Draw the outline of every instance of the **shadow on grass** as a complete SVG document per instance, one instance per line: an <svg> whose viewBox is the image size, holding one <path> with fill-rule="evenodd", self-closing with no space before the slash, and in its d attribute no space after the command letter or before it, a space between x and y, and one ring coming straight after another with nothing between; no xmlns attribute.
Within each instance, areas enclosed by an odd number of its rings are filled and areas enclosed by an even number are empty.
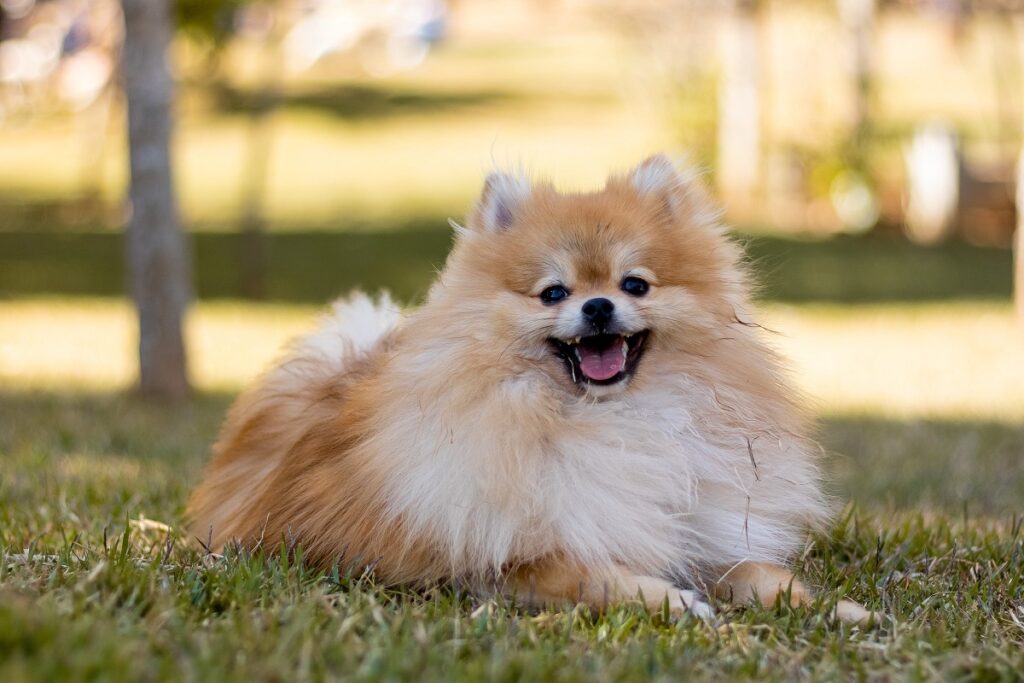
<svg viewBox="0 0 1024 683"><path fill-rule="evenodd" d="M138 490L147 490L172 507L183 503L186 490L196 480L232 396L225 394L201 395L189 403L172 408L140 401L128 394L24 392L0 390L0 472L8 471L6 502L30 505L44 502L30 500L35 493L31 480L46 481L63 457L90 457L99 462L113 462L124 468L135 463ZM989 421L891 420L880 417L829 417L822 420L818 436L828 455L826 468L833 492L840 501L851 500L866 508L913 510L922 508L956 514L1003 516L1022 513L1021 502L1024 498L1024 471L1018 463L1024 448L1024 432L1019 426ZM181 501L166 500L176 490ZM15 501L10 498L15 489L20 492ZM97 482L96 495L103 493Z"/></svg>
<svg viewBox="0 0 1024 683"><path fill-rule="evenodd" d="M279 97L278 104L281 110L308 111L328 114L348 121L379 120L384 118L413 115L420 116L443 113L495 103L507 103L516 96L512 93L494 90L455 92L423 91L391 86L385 87L363 84L346 84L315 88L291 89ZM251 113L267 106L266 98L259 92L234 88L222 83L211 88L215 106L223 113Z"/></svg>
<svg viewBox="0 0 1024 683"><path fill-rule="evenodd" d="M873 235L864 237L841 237L820 241L808 241L769 237L752 237L744 241L758 281L764 284L761 294L764 299L789 302L831 302L835 303L912 302L964 299L1009 300L1012 290L1012 254L1011 250L975 247L962 243L950 243L935 247L919 247L891 235Z"/></svg>
<svg viewBox="0 0 1024 683"><path fill-rule="evenodd" d="M836 486L834 490L841 499L851 499L860 503L902 509L926 508L955 514L1020 515L1024 512L1024 469L1020 464L1024 446L1024 430L1019 425L993 421L899 420L860 416L826 418L820 424L819 441L829 454L828 469Z"/></svg>
<svg viewBox="0 0 1024 683"><path fill-rule="evenodd" d="M935 301L957 299L1009 300L1012 280L1012 254L1007 250L977 248L958 243L923 249L890 237L844 238L813 242L753 235L743 239L761 287L761 298L774 301L851 303ZM443 218L423 218L372 232L350 230L352 226L338 225L339 231L281 231L267 235L268 272L266 292L272 301L320 303L354 288L390 290L400 301L421 301L450 247L452 238ZM0 296L53 295L117 296L124 292L121 233L103 230L62 232L24 229L0 232ZM242 243L238 233L204 232L191 234L198 297L206 299L241 297L241 263Z"/></svg>
<svg viewBox="0 0 1024 683"><path fill-rule="evenodd" d="M450 248L451 236L446 230L427 230L417 224L408 224L387 233L277 233L267 236L267 298L278 301L321 303L357 287L369 290L388 289L402 301L419 301L424 295ZM34 233L0 233L0 293L5 296L52 294L114 296L124 293L123 236L114 232ZM243 244L237 233L199 233L191 236L197 296L204 299L237 298L242 296L240 260Z"/></svg>

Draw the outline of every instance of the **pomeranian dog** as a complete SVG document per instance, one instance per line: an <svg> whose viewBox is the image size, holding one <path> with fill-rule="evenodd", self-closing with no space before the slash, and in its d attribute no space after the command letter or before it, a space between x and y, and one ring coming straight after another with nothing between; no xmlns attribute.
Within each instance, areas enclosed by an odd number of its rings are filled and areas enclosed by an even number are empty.
<svg viewBox="0 0 1024 683"><path fill-rule="evenodd" d="M208 547L300 544L307 563L370 568L381 582L422 586L455 580L483 595L503 595L532 606L584 603L596 609L633 600L680 614L713 615L708 600L806 603L812 595L784 563L830 515L796 395L752 317L740 249L727 238L715 210L692 175L657 155L593 194L566 194L514 174L492 173L464 227L455 223L455 245L424 306L405 317L386 297L374 302L361 294L341 302L231 409L204 478L187 506L191 529ZM834 608L842 620L867 623L873 613L845 599Z"/></svg>

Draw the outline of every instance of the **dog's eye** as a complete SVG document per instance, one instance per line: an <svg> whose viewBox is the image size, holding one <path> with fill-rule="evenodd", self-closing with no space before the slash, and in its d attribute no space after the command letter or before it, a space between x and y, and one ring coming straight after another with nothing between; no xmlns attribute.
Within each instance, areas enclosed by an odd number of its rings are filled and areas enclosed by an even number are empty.
<svg viewBox="0 0 1024 683"><path fill-rule="evenodd" d="M541 301L546 304L554 304L564 299L569 296L569 292L564 286L556 285L547 288L542 291L540 295Z"/></svg>
<svg viewBox="0 0 1024 683"><path fill-rule="evenodd" d="M649 284L644 280L638 277L630 276L624 279L621 286L623 291L632 296L637 296L637 297L645 295L649 289Z"/></svg>

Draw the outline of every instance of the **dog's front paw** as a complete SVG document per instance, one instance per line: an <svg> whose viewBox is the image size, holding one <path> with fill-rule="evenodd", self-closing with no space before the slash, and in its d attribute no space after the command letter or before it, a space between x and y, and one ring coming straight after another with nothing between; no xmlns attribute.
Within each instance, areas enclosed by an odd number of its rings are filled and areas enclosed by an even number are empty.
<svg viewBox="0 0 1024 683"><path fill-rule="evenodd" d="M677 619L689 614L697 617L705 621L711 621L715 615L714 609L706 602L700 599L700 595L694 590L679 589L672 592L669 597L669 606L672 617Z"/></svg>
<svg viewBox="0 0 1024 683"><path fill-rule="evenodd" d="M851 624L866 626L877 626L881 624L882 620L882 614L868 610L856 602L844 599L839 601L836 605L833 616L841 621Z"/></svg>

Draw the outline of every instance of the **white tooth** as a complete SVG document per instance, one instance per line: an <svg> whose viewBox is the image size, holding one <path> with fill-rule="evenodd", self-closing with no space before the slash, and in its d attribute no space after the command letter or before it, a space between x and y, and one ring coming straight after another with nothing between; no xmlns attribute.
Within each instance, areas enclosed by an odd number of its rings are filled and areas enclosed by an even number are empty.
<svg viewBox="0 0 1024 683"><path fill-rule="evenodd" d="M582 358L580 350L577 346L574 349L575 354L580 362L582 361Z"/></svg>
<svg viewBox="0 0 1024 683"><path fill-rule="evenodd" d="M575 344L579 344L581 340L581 338L582 337L578 336L574 338L574 342Z"/></svg>
<svg viewBox="0 0 1024 683"><path fill-rule="evenodd" d="M627 343L623 343L622 346L621 350L622 356L624 360L626 359L629 351L629 348Z"/></svg>

